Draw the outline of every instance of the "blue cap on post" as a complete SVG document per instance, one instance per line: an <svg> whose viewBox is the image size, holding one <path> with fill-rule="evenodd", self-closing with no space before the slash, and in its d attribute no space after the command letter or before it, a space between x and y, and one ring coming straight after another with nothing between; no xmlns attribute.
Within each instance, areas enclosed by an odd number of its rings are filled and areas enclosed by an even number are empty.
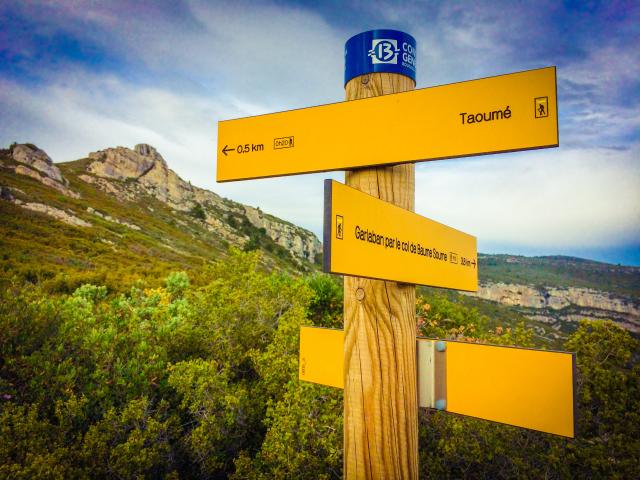
<svg viewBox="0 0 640 480"><path fill-rule="evenodd" d="M345 85L353 78L365 74L377 72L388 72L401 74L410 77L415 83L416 42L412 35L396 30L381 29L364 32L351 37L345 44Z"/></svg>

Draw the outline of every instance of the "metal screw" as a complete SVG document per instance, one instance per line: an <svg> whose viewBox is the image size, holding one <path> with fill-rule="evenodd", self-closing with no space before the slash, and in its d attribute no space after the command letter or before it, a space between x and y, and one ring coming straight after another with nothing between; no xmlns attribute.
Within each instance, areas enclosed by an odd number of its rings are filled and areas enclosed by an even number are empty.
<svg viewBox="0 0 640 480"><path fill-rule="evenodd" d="M356 298L358 301L362 301L364 299L365 295L364 288L363 290L360 286L356 291Z"/></svg>
<svg viewBox="0 0 640 480"><path fill-rule="evenodd" d="M363 75L361 78L361 83L363 84L367 84L369 82L370 78L370 76L368 75Z"/></svg>

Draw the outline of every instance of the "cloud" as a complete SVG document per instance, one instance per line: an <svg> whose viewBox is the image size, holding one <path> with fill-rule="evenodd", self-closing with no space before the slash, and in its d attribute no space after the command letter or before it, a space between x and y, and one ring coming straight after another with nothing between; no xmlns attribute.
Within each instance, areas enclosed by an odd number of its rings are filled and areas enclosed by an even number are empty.
<svg viewBox="0 0 640 480"><path fill-rule="evenodd" d="M310 98L316 103L325 103L341 95L342 59L344 33L338 33L317 14L305 9L278 6L270 3L220 2L189 1L176 8L172 2L146 3L142 7L130 2L98 2L78 0L73 2L49 2L40 6L31 1L15 7L14 14L37 31L41 50L46 43L55 44L60 35L71 36L100 54L118 60L120 68L143 73L143 81L152 81L174 87L186 87L204 96L217 96L222 92L240 97L249 102L267 104L270 110L306 106ZM15 47L25 52L39 49L31 37L16 32ZM91 63L89 58L83 58L84 63Z"/></svg>
<svg viewBox="0 0 640 480"><path fill-rule="evenodd" d="M564 140L573 146L618 146L627 142L630 137L638 138L640 130L640 98L637 93L640 89L640 50L608 45L592 49L584 58L572 62L558 70L559 106L561 113Z"/></svg>
<svg viewBox="0 0 640 480"><path fill-rule="evenodd" d="M436 85L552 64L558 64L561 149L427 163L417 165L417 210L421 214L477 235L482 249L504 244L517 248L560 250L636 243L640 233L638 156L640 115L638 107L639 50L631 48L637 9L627 14L611 8L599 16L589 11L570 12L555 2L526 4L509 2L467 3L410 2L399 5L351 2L345 6L349 21L337 21L337 9L258 2L146 2L142 5L125 1L101 2L78 0L63 2L19 2L0 6L6 29L0 29L0 57L11 63L0 75L0 107L5 113L0 129L0 142L31 141L48 151L55 161L73 160L101 148L145 142L156 146L176 172L187 180L321 233L323 178L343 179L343 174L323 174L223 184L215 184L216 124L219 120L342 100L343 42L354 33L384 24L411 32L418 40L418 86Z"/></svg>
<svg viewBox="0 0 640 480"><path fill-rule="evenodd" d="M428 163L418 167L416 178L416 209L419 213L477 236L481 245L511 244L527 248L591 248L604 245L619 246L636 242L640 235L640 168L633 150L621 151L602 149L551 149L461 160Z"/></svg>
<svg viewBox="0 0 640 480"><path fill-rule="evenodd" d="M219 110L234 111L232 105L203 104L202 99L181 95L153 88L133 88L116 77L96 76L79 71L73 77L73 81L59 79L44 87L33 89L3 80L0 92L0 102L10 114L0 134L0 139L6 143L13 140L22 141L27 137L50 152L55 161L65 161L84 157L90 151L111 146L144 142L155 144L169 155L181 153L179 149L187 149L200 143L207 138L203 131L208 126L210 138L215 123L210 116L212 111Z"/></svg>
<svg viewBox="0 0 640 480"><path fill-rule="evenodd" d="M320 235L321 227L323 190L322 179L331 175L316 175L221 184L215 183L216 135L216 118L234 118L266 112L263 106L251 104L227 95L205 100L200 96L127 83L118 77L93 74L77 70L51 79L46 87L29 88L16 83L0 79L0 103L4 108L6 121L0 130L0 144L7 145L14 141L35 143L46 151L56 162L73 160L85 157L89 152L119 145L131 147L138 143L153 144L178 174L198 186L209 189L229 198L261 208L304 227L313 229ZM333 174L331 178L342 178L342 174Z"/></svg>

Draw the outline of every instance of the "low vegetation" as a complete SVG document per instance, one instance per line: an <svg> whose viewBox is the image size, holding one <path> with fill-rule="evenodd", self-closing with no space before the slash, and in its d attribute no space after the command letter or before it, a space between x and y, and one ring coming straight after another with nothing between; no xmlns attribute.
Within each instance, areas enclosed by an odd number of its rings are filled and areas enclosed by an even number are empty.
<svg viewBox="0 0 640 480"><path fill-rule="evenodd" d="M44 291L54 294L69 294L85 283L108 286L109 291L125 292L138 281L161 287L162 279L174 271L187 271L193 284L202 285L205 280L201 278L202 267L226 256L230 243L218 232L212 232L206 222L205 206L198 202L188 211L178 212L152 196L142 195L124 201L80 179L79 175L86 174L87 159L57 165L69 183L69 188L81 195L78 199L68 197L28 176L15 174L12 168L17 165L6 150L0 150L0 186L8 188L17 201L41 203L69 213L89 223L91 227L77 228L42 214L27 210L10 201L0 198L0 288L4 288L8 281L26 282L39 285ZM237 235L248 238L244 250L262 249L262 267L293 272L308 272L318 268L313 262L294 258L291 253L268 236L264 230L254 227L242 212L228 214L227 222L232 223ZM224 219L225 214L208 205L210 215ZM114 185L130 181L110 179ZM134 228L112 220L129 223ZM229 200L229 205L238 205Z"/></svg>

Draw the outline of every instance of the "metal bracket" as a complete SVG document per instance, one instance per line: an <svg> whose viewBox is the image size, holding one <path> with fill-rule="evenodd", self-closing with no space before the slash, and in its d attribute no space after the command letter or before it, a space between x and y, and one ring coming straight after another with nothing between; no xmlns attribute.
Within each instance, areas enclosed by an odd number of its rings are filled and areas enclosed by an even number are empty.
<svg viewBox="0 0 640 480"><path fill-rule="evenodd" d="M417 358L418 366L417 370L418 378L418 398L420 407L431 408L439 410L446 410L447 391L446 388L446 342L420 339L417 342Z"/></svg>

